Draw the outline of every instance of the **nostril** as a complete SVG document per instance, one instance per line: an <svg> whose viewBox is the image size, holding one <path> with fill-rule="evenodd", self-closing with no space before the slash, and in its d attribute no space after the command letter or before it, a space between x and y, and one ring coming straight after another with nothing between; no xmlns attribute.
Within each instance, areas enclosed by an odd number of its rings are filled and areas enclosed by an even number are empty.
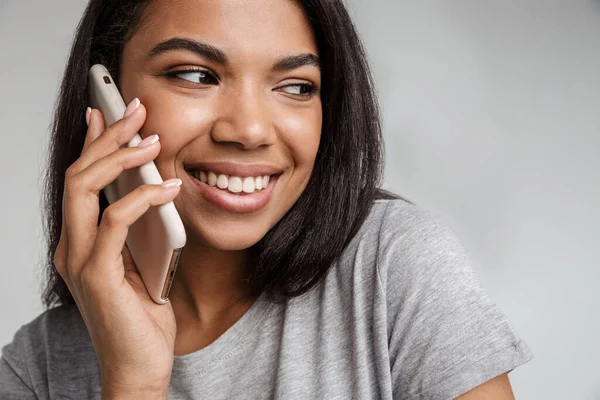
<svg viewBox="0 0 600 400"><path fill-rule="evenodd" d="M255 115L247 116L248 112L240 109L235 116L231 118L216 121L211 130L211 137L214 142L223 145L235 146L237 148L243 150L251 150L275 144L277 140L277 134L273 127Z"/></svg>

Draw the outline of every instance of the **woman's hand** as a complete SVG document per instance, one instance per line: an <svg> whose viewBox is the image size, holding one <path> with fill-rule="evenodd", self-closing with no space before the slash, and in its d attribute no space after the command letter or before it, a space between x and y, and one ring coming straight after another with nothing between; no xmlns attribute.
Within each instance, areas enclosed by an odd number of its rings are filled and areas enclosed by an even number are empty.
<svg viewBox="0 0 600 400"><path fill-rule="evenodd" d="M105 130L102 113L96 109L86 115L89 125L81 157L67 169L64 192L62 230L54 261L58 271L68 286L84 319L99 361L102 380L103 397L147 394L152 397L166 397L173 363L176 325L171 304L157 305L151 299L125 245L128 228L151 207L172 201L179 192L180 180L167 181L162 185L147 185L141 186L107 208L99 225L99 191L118 177L123 170L139 166L156 158L161 148L156 137L149 137L136 148L121 148L141 129L146 117L146 109L135 99L128 107L124 118Z"/></svg>

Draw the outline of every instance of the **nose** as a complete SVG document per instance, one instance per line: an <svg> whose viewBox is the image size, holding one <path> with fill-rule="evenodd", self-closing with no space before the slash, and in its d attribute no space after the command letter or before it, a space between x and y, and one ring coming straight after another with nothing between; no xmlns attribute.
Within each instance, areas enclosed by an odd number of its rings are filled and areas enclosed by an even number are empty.
<svg viewBox="0 0 600 400"><path fill-rule="evenodd" d="M270 117L270 112L265 95L253 88L247 88L241 91L235 91L223 96L217 118L212 128L211 135L214 141L223 144L232 144L244 150L250 150L274 144L276 140L276 133Z"/></svg>

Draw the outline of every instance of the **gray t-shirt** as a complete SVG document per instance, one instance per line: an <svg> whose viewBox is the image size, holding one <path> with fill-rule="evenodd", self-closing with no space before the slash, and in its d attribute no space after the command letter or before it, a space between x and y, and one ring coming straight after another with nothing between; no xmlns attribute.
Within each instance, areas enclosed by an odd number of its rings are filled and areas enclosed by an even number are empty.
<svg viewBox="0 0 600 400"><path fill-rule="evenodd" d="M530 360L532 356L526 344L517 337L504 315L482 288L473 273L467 255L451 229L431 214L401 200L378 200L360 231L315 290L281 305L272 304L262 295L242 318L212 344L191 354L175 357L168 399L451 399ZM46 312L17 332L12 343L3 348L0 363L0 399L99 399L101 391L98 363L86 328L75 306L62 306Z"/></svg>

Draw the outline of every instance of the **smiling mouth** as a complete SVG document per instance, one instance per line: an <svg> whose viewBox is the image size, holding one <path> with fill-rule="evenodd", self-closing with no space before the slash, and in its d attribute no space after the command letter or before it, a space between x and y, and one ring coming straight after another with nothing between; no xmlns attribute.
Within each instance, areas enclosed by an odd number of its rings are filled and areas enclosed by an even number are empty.
<svg viewBox="0 0 600 400"><path fill-rule="evenodd" d="M272 177L278 176L280 174L268 175L248 176L244 177L225 174L221 174L206 170L186 169L186 172L195 179L209 186L214 187L233 194L244 195L258 193L266 189Z"/></svg>

